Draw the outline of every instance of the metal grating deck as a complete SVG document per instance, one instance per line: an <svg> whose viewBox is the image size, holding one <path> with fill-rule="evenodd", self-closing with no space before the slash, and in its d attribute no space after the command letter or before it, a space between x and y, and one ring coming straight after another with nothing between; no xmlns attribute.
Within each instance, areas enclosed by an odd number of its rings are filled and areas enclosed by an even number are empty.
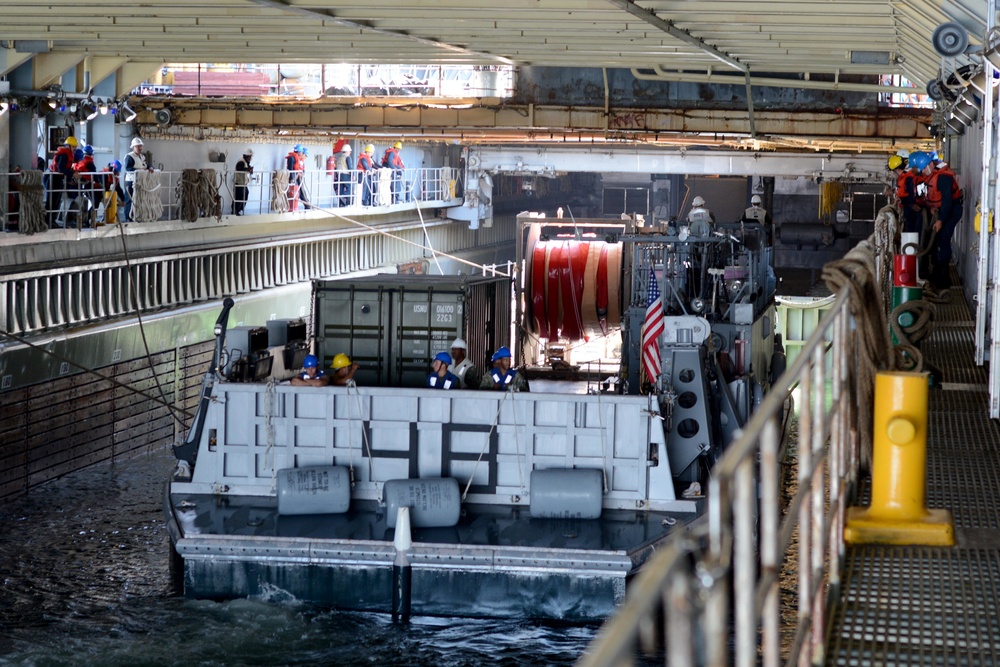
<svg viewBox="0 0 1000 667"><path fill-rule="evenodd" d="M831 615L826 665L861 667L956 666L1000 665L1000 423L988 417L987 368L974 366L972 318L959 290L953 290L955 301L938 310L936 329L921 347L929 362L942 372L942 389L931 389L929 400L927 507L950 509L954 515L957 544L954 548L870 546L848 547L840 596ZM867 478L859 486L859 505L867 502L871 489Z"/></svg>

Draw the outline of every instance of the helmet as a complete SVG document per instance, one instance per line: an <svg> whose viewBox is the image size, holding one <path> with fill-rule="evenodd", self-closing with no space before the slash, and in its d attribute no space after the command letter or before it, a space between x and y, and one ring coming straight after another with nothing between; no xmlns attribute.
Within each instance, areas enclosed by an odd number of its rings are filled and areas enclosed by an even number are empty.
<svg viewBox="0 0 1000 667"><path fill-rule="evenodd" d="M84 147L83 151L85 155L93 156L94 154L94 150L93 146L89 145L88 145Z"/></svg>
<svg viewBox="0 0 1000 667"><path fill-rule="evenodd" d="M78 146L78 140L73 136L68 136L64 142L64 144L75 148Z"/></svg>
<svg viewBox="0 0 1000 667"><path fill-rule="evenodd" d="M511 353L508 347L505 346L498 349L492 356L491 361L495 362L500 359L505 358L511 358Z"/></svg>
<svg viewBox="0 0 1000 667"><path fill-rule="evenodd" d="M143 146L144 144L143 140L138 137L134 137L130 143L130 147L133 148L137 146Z"/></svg>
<svg viewBox="0 0 1000 667"><path fill-rule="evenodd" d="M692 201L692 206L702 206L705 204L705 200L700 196L696 196Z"/></svg>
<svg viewBox="0 0 1000 667"><path fill-rule="evenodd" d="M308 156L308 148L306 147L302 147L301 152L303 156Z"/></svg>
<svg viewBox="0 0 1000 667"><path fill-rule="evenodd" d="M758 195L753 195L751 199L751 204L754 205L758 205L762 204L762 200L760 196Z"/></svg>
<svg viewBox="0 0 1000 667"><path fill-rule="evenodd" d="M894 170L902 167L903 163L903 158L897 155L893 155L888 158L887 166L890 170Z"/></svg>
<svg viewBox="0 0 1000 667"><path fill-rule="evenodd" d="M916 151L911 153L909 159L909 164L913 169L922 170L931 163L931 158L929 154L923 151Z"/></svg>
<svg viewBox="0 0 1000 667"><path fill-rule="evenodd" d="M440 352L434 356L434 360L442 362L448 365L452 365L452 357L446 352Z"/></svg>
<svg viewBox="0 0 1000 667"><path fill-rule="evenodd" d="M906 149L899 149L896 154L898 156L905 159L909 157L911 152Z"/></svg>
<svg viewBox="0 0 1000 667"><path fill-rule="evenodd" d="M351 362L350 358L346 354L340 353L335 355L332 361L331 366L332 369L337 370L349 366Z"/></svg>
<svg viewBox="0 0 1000 667"><path fill-rule="evenodd" d="M346 144L342 147L341 152L347 153L351 153L352 152L352 148L350 144Z"/></svg>
<svg viewBox="0 0 1000 667"><path fill-rule="evenodd" d="M931 161L935 163L941 162L941 160L936 151L930 151L929 153Z"/></svg>
<svg viewBox="0 0 1000 667"><path fill-rule="evenodd" d="M365 147L365 152L368 153L374 153L375 148L373 144L367 144Z"/></svg>
<svg viewBox="0 0 1000 667"><path fill-rule="evenodd" d="M398 141L393 144L395 149L402 149L403 145L402 142Z"/></svg>
<svg viewBox="0 0 1000 667"><path fill-rule="evenodd" d="M78 161L82 160L84 156L84 152L82 149L78 148L74 151L74 160Z"/></svg>
<svg viewBox="0 0 1000 667"><path fill-rule="evenodd" d="M318 367L318 359L314 354L310 354L305 357L303 364L303 368L311 368Z"/></svg>
<svg viewBox="0 0 1000 667"><path fill-rule="evenodd" d="M122 168L122 163L118 160L116 160L109 164L109 165L113 170L115 173L120 172Z"/></svg>
<svg viewBox="0 0 1000 667"><path fill-rule="evenodd" d="M467 349L467 345L465 341L460 338L456 338L451 345L451 349Z"/></svg>
<svg viewBox="0 0 1000 667"><path fill-rule="evenodd" d="M247 148L243 153L244 156L253 156L254 152L251 148Z"/></svg>

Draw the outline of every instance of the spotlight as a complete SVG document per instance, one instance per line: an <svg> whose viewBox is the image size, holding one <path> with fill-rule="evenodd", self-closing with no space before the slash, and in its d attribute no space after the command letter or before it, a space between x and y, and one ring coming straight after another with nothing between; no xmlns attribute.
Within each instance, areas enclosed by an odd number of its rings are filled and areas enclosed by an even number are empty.
<svg viewBox="0 0 1000 667"><path fill-rule="evenodd" d="M132 121L136 118L137 114L134 110L130 108L126 101L122 106L122 110L125 117L121 120L127 123Z"/></svg>
<svg viewBox="0 0 1000 667"><path fill-rule="evenodd" d="M0 101L0 113L6 112L10 107L10 103L5 99L1 100Z"/></svg>
<svg viewBox="0 0 1000 667"><path fill-rule="evenodd" d="M102 101L98 106L98 109L101 115L107 115L109 110L109 106L106 101Z"/></svg>
<svg viewBox="0 0 1000 667"><path fill-rule="evenodd" d="M48 105L50 109L54 109L58 106L58 102L57 100L53 98L49 98L48 101Z"/></svg>

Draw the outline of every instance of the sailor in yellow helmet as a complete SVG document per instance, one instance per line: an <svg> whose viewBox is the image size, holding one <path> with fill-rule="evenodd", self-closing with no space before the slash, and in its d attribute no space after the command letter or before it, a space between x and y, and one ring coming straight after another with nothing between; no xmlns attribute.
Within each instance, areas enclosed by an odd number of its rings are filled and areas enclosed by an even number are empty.
<svg viewBox="0 0 1000 667"><path fill-rule="evenodd" d="M331 367L334 371L329 383L335 386L346 386L354 383L354 375L360 365L353 362L346 354L340 353L334 356Z"/></svg>

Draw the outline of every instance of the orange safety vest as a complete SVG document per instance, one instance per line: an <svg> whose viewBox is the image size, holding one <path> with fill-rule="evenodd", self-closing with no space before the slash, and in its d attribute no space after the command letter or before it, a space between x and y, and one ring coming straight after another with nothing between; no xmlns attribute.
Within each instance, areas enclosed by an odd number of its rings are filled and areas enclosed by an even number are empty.
<svg viewBox="0 0 1000 667"><path fill-rule="evenodd" d="M404 164L399 156L398 149L392 148L387 148L382 160L382 166L396 168L404 168Z"/></svg>
<svg viewBox="0 0 1000 667"><path fill-rule="evenodd" d="M955 175L949 167L935 169L927 179L928 192L926 198L928 206L935 209L940 208L942 201L942 194L938 188L937 183L938 178L942 175L946 175L952 178L952 190L951 197L953 201L962 199L963 194L958 185L957 179Z"/></svg>
<svg viewBox="0 0 1000 667"><path fill-rule="evenodd" d="M897 186L896 195L901 201L908 197L912 197L916 198L916 189L917 181L916 176L911 170L905 170L897 176ZM909 188L906 186L909 182Z"/></svg>
<svg viewBox="0 0 1000 667"><path fill-rule="evenodd" d="M84 181L89 181L93 180L93 176L89 174L96 173L96 167L92 156L85 156L83 159L73 165L74 172L81 174L80 179Z"/></svg>
<svg viewBox="0 0 1000 667"><path fill-rule="evenodd" d="M58 163L59 157L62 156L66 157L66 162L67 168L72 168L74 163L74 151L67 146L63 145L57 149L49 166L49 171L55 172L59 172Z"/></svg>
<svg viewBox="0 0 1000 667"><path fill-rule="evenodd" d="M357 164L357 170L364 172L371 171L375 168L371 156L367 153L363 153L358 157Z"/></svg>
<svg viewBox="0 0 1000 667"><path fill-rule="evenodd" d="M293 167L290 171L300 172L300 173L304 171L304 161L301 155L293 151L286 156L286 167L289 158L293 159Z"/></svg>

